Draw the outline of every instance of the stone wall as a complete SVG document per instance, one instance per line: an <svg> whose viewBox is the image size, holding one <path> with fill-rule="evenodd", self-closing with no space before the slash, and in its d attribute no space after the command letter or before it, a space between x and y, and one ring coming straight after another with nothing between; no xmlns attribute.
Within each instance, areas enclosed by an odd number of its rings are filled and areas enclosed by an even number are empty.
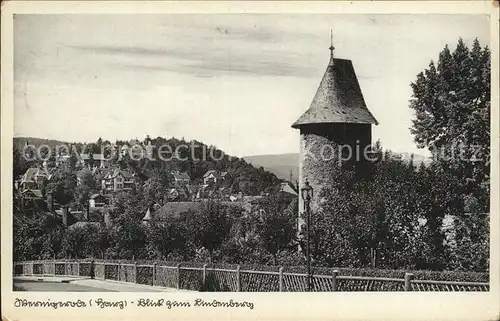
<svg viewBox="0 0 500 321"><path fill-rule="evenodd" d="M366 162L364 151L365 147L371 145L371 126L367 124L314 124L301 127L300 144L299 188L303 188L306 178L314 190L314 194L311 204L311 211L318 211L322 200L320 196L321 192L324 187L335 187L336 183L336 178L342 169L355 167L355 171L360 171L362 167ZM304 221L300 214L304 212L304 203L301 196L299 199L299 215L298 224L299 230Z"/></svg>

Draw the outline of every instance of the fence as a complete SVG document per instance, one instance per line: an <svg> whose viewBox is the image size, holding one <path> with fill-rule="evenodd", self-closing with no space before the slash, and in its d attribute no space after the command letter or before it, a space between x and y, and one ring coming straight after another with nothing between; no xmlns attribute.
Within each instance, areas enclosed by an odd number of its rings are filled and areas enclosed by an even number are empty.
<svg viewBox="0 0 500 321"><path fill-rule="evenodd" d="M197 291L228 292L298 292L307 291L307 274L284 272L282 267L278 272L241 270L239 266L233 270L229 269L209 268L205 265L201 267L165 266L154 263L150 264L100 262L82 261L32 261L14 263L14 276L53 276L86 277L91 276L93 263L94 278L108 280ZM406 273L405 279L339 275L337 271L333 271L331 275L313 275L311 291L321 292L332 291L489 291L489 283L475 282L463 282L420 280L415 280L412 273Z"/></svg>

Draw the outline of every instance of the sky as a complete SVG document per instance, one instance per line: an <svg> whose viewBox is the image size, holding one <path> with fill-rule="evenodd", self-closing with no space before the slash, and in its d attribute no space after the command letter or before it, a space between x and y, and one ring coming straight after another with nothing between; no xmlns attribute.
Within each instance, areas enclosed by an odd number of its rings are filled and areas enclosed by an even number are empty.
<svg viewBox="0 0 500 321"><path fill-rule="evenodd" d="M367 106L380 124L372 129L373 141L380 139L384 147L394 151L427 155L427 151L418 149L409 130L413 114L407 103L411 97L410 85L447 44L454 49L460 36L469 46L476 36L482 45L489 44L489 20L487 15L344 15L335 14L255 15L246 14L70 15L18 15L14 19L14 77L15 84L14 135L84 142L96 141L99 137L110 141L162 136L197 140L216 146L232 156L290 153L299 152L299 131L290 127L309 107L329 61L330 31L332 29L336 57L352 60Z"/></svg>

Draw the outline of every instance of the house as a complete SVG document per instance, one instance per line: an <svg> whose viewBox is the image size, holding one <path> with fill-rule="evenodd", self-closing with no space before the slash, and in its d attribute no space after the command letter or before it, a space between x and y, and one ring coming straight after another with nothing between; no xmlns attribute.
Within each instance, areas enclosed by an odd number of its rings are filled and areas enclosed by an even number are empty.
<svg viewBox="0 0 500 321"><path fill-rule="evenodd" d="M219 187L218 193L220 198L225 200L229 200L229 198L231 194L231 188L227 187L221 187L220 189Z"/></svg>
<svg viewBox="0 0 500 321"><path fill-rule="evenodd" d="M106 193L127 190L132 190L136 183L136 177L131 173L127 171L117 168L108 172L103 178L101 182L102 186L102 190Z"/></svg>
<svg viewBox="0 0 500 321"><path fill-rule="evenodd" d="M34 190L36 189L40 189L42 185L45 180L50 180L51 175L46 169L40 168L29 168L26 172L22 177L20 183L20 190L30 189Z"/></svg>
<svg viewBox="0 0 500 321"><path fill-rule="evenodd" d="M179 191L178 193L177 189L173 188L168 190L168 196L169 200L172 200L170 201L177 199L179 196Z"/></svg>
<svg viewBox="0 0 500 321"><path fill-rule="evenodd" d="M98 229L101 227L101 223L97 222L78 221L71 224L68 226L68 230L81 230L85 229L89 227L94 227L92 228Z"/></svg>
<svg viewBox="0 0 500 321"><path fill-rule="evenodd" d="M129 152L130 146L128 146L128 143L126 143L121 146L120 151L121 155L124 156Z"/></svg>
<svg viewBox="0 0 500 321"><path fill-rule="evenodd" d="M197 198L200 187L199 185L192 185L188 184L187 186L186 184L186 189L188 196L188 197L191 201L195 201Z"/></svg>
<svg viewBox="0 0 500 321"><path fill-rule="evenodd" d="M214 195L215 190L213 188L211 184L204 184L199 187L196 197L198 199L205 199L212 198Z"/></svg>
<svg viewBox="0 0 500 321"><path fill-rule="evenodd" d="M102 154L81 154L78 161L78 165L83 166L87 165L92 167L95 166L104 166L104 164L109 160Z"/></svg>
<svg viewBox="0 0 500 321"><path fill-rule="evenodd" d="M188 174L184 172L175 171L171 173L174 179L174 184L178 186L184 186L190 183L190 178Z"/></svg>
<svg viewBox="0 0 500 321"><path fill-rule="evenodd" d="M296 196L298 196L298 191L296 188L292 183L288 182L282 182L280 186L280 192L287 193Z"/></svg>
<svg viewBox="0 0 500 321"><path fill-rule="evenodd" d="M21 191L21 194L24 199L36 200L40 200L44 197L43 196L40 190L36 189L26 189Z"/></svg>
<svg viewBox="0 0 500 321"><path fill-rule="evenodd" d="M228 173L224 171L222 172L218 170L209 170L203 175L204 184L216 184L219 182L223 181L228 178Z"/></svg>
<svg viewBox="0 0 500 321"><path fill-rule="evenodd" d="M168 197L170 201L183 201L188 199L189 198L187 193L185 189L182 187L178 187L176 188L172 188L168 190Z"/></svg>
<svg viewBox="0 0 500 321"><path fill-rule="evenodd" d="M41 191L37 189L24 189L26 190L22 190L19 194L19 200L18 198L19 203L17 203L20 207L22 209L34 208L39 210L41 209L45 211L46 211L48 207L47 204L44 199Z"/></svg>
<svg viewBox="0 0 500 321"><path fill-rule="evenodd" d="M71 157L71 156L66 154L56 155L56 167L68 166L69 165L69 161Z"/></svg>
<svg viewBox="0 0 500 321"><path fill-rule="evenodd" d="M89 203L89 207L92 208L103 208L107 203L107 199L101 194L94 194L90 196Z"/></svg>

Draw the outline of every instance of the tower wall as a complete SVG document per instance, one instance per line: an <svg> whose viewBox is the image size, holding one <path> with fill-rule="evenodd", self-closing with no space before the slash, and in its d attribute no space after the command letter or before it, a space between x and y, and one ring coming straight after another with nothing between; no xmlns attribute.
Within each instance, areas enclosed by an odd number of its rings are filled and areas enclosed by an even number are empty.
<svg viewBox="0 0 500 321"><path fill-rule="evenodd" d="M326 124L316 124L302 125L300 128L300 153L299 176L299 188L303 188L306 178L314 190L314 195L311 201L311 211L319 211L321 203L321 192L324 187L333 187L335 184L335 178L342 168L353 166L356 174L362 171L363 166L367 161L365 157L365 147L371 145L371 124L324 123ZM298 224L299 232L304 220L301 214L304 212L304 203L301 195L299 198L299 215Z"/></svg>

